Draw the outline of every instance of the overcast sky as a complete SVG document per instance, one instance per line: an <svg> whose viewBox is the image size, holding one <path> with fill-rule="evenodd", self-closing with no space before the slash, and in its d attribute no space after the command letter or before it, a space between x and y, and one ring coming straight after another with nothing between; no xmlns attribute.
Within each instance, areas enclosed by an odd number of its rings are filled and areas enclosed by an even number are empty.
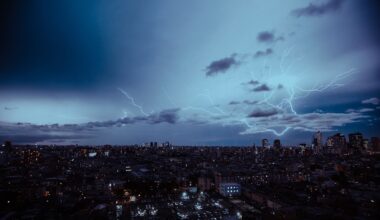
<svg viewBox="0 0 380 220"><path fill-rule="evenodd" d="M366 137L379 136L380 88L380 57L378 5L377 0L303 0L229 1L211 0L177 1L173 0L153 1L108 1L102 0L74 1L20 1L10 0L0 2L0 139L21 143L131 144L152 141L169 141L175 144L218 145L237 145L260 144L261 138L280 138L284 144L310 143L313 131L321 130L324 137L339 132L346 134L360 130Z"/></svg>

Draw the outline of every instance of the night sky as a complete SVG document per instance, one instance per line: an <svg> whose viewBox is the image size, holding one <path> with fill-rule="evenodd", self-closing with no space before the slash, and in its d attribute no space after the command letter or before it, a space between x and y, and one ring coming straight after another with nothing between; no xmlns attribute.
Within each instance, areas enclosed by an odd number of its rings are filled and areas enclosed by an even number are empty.
<svg viewBox="0 0 380 220"><path fill-rule="evenodd" d="M285 145L311 142L312 134L319 129L325 137L338 132L346 134L359 131L367 137L380 136L380 32L380 8L376 0L270 0L208 1L200 0L186 1L164 0L160 1L92 0L53 1L49 0L27 1L7 0L0 3L0 141L10 140L15 143L62 144L131 144L155 141L169 141L175 144L202 145L237 145L260 144L261 138L280 138Z"/></svg>

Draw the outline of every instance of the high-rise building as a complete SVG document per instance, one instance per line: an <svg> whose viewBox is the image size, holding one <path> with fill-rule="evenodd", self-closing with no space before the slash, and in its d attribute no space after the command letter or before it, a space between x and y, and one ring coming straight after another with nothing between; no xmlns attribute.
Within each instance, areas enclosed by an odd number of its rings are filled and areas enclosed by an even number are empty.
<svg viewBox="0 0 380 220"><path fill-rule="evenodd" d="M363 148L366 150L368 150L369 146L369 140L367 139L363 139Z"/></svg>
<svg viewBox="0 0 380 220"><path fill-rule="evenodd" d="M313 136L312 143L312 147L313 147L315 152L318 153L320 153L322 150L322 133L320 131L316 132Z"/></svg>
<svg viewBox="0 0 380 220"><path fill-rule="evenodd" d="M371 150L376 151L380 151L380 138L376 137L371 137L371 139L370 146Z"/></svg>
<svg viewBox="0 0 380 220"><path fill-rule="evenodd" d="M333 151L333 152L341 154L346 152L347 150L347 146L346 139L344 135L345 134L338 133L328 138L328 140L327 145L332 147Z"/></svg>
<svg viewBox="0 0 380 220"><path fill-rule="evenodd" d="M273 145L273 147L279 149L277 148L281 148L281 143L280 139L275 139Z"/></svg>
<svg viewBox="0 0 380 220"><path fill-rule="evenodd" d="M269 147L269 143L268 139L262 139L262 147Z"/></svg>
<svg viewBox="0 0 380 220"><path fill-rule="evenodd" d="M333 142L333 138L332 137L328 137L326 141L326 146L331 148L332 146L333 148L334 143Z"/></svg>
<svg viewBox="0 0 380 220"><path fill-rule="evenodd" d="M363 135L360 133L351 133L353 134L349 134L349 146L354 149L357 150L359 150L363 148Z"/></svg>
<svg viewBox="0 0 380 220"><path fill-rule="evenodd" d="M347 143L346 144L346 139L344 135L345 134L338 133L336 134L333 136L332 135L333 145L335 147L346 147Z"/></svg>
<svg viewBox="0 0 380 220"><path fill-rule="evenodd" d="M158 143L156 142L150 142L150 147L158 147Z"/></svg>
<svg viewBox="0 0 380 220"><path fill-rule="evenodd" d="M228 197L239 196L241 193L241 187L239 183L231 182L227 183L221 183L219 187L219 192L224 196Z"/></svg>

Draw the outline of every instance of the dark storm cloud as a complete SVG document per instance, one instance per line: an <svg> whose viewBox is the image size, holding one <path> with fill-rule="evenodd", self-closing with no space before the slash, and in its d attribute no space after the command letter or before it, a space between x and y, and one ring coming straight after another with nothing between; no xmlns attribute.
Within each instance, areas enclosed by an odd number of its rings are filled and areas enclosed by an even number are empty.
<svg viewBox="0 0 380 220"><path fill-rule="evenodd" d="M237 105L241 103L238 101L231 101L230 100L229 105Z"/></svg>
<svg viewBox="0 0 380 220"><path fill-rule="evenodd" d="M153 113L147 116L126 117L115 120L102 121L96 122L89 122L85 124L82 125L82 127L89 128L110 127L117 127L129 124L133 124L141 122L145 122L149 124L155 124L164 123L175 124L178 120L179 118L178 113L180 109L176 108L177 109L168 109L157 113Z"/></svg>
<svg viewBox="0 0 380 220"><path fill-rule="evenodd" d="M379 108L361 108L353 109L355 108L350 108L348 109L344 112L349 113L369 113L373 112L377 109Z"/></svg>
<svg viewBox="0 0 380 220"><path fill-rule="evenodd" d="M304 115L304 119L309 120L313 120L318 119L322 116L319 114L309 114L305 116Z"/></svg>
<svg viewBox="0 0 380 220"><path fill-rule="evenodd" d="M178 114L179 108L175 108L177 109L172 109L164 110L159 113L156 115L154 115L154 114L148 117L148 122L154 124L161 123L165 122L171 124L175 124L178 120L179 119Z"/></svg>
<svg viewBox="0 0 380 220"><path fill-rule="evenodd" d="M301 119L296 115L284 115L286 116L282 117L282 121L283 120L290 124L291 123L297 123L301 122Z"/></svg>
<svg viewBox="0 0 380 220"><path fill-rule="evenodd" d="M10 111L15 110L18 108L16 107L11 107L5 106L4 109L5 110Z"/></svg>
<svg viewBox="0 0 380 220"><path fill-rule="evenodd" d="M262 51L260 50L258 51L254 54L254 58L257 58L267 56L273 54L273 50L270 48L265 49L267 50Z"/></svg>
<svg viewBox="0 0 380 220"><path fill-rule="evenodd" d="M92 135L89 128L84 127L80 125L60 125L56 124L44 125L39 125L28 123L12 123L0 122L0 141L10 140L16 143L32 143L45 141L78 139L86 139L92 137ZM80 135L78 134L80 131Z"/></svg>
<svg viewBox="0 0 380 220"><path fill-rule="evenodd" d="M258 101L256 101L244 100L243 103L249 105L254 105L258 103Z"/></svg>
<svg viewBox="0 0 380 220"><path fill-rule="evenodd" d="M296 9L291 12L292 14L293 15L297 17L306 16L320 16L330 12L333 12L339 10L342 6L344 2L344 0L329 0L326 2L321 4L317 4L311 3L307 6L305 7Z"/></svg>
<svg viewBox="0 0 380 220"><path fill-rule="evenodd" d="M83 131L87 131L91 129L91 127L87 126L82 125L84 124L65 124L61 125L57 124L43 124L21 123L22 122L14 123L10 123L0 122L0 130L2 133L6 133L8 131L12 131L13 133L17 133L22 132L20 133L37 132L49 132L53 131L62 132L70 132L74 131L76 132Z"/></svg>
<svg viewBox="0 0 380 220"><path fill-rule="evenodd" d="M285 40L283 36L279 36L277 38L274 33L275 32L267 31L263 31L259 33L258 32L257 39L259 42L268 43L269 43L277 41L281 41Z"/></svg>
<svg viewBox="0 0 380 220"><path fill-rule="evenodd" d="M52 142L62 143L67 140L71 140L84 139L91 138L91 136L81 135L59 135L39 134L35 134L31 135L0 135L0 141L4 141L9 140L13 141L14 143L23 144L41 142L47 141Z"/></svg>
<svg viewBox="0 0 380 220"><path fill-rule="evenodd" d="M270 91L271 89L265 84L263 84L259 86L251 90L254 92L255 92Z"/></svg>
<svg viewBox="0 0 380 220"><path fill-rule="evenodd" d="M130 124L134 124L140 122L145 122L151 124L165 123L173 124L177 122L179 118L178 116L179 108L174 109L167 109L157 113L153 113L147 116L141 116L120 118L115 120L101 121L88 122L83 124L62 124L64 125L56 124L44 124L40 125L29 123L10 123L0 122L0 130L4 131L20 132L29 131L54 132L71 132L86 131L90 131L95 128L114 127Z"/></svg>
<svg viewBox="0 0 380 220"><path fill-rule="evenodd" d="M361 102L364 104L368 104L379 105L380 103L380 99L376 97L374 97L372 98L366 99Z"/></svg>
<svg viewBox="0 0 380 220"><path fill-rule="evenodd" d="M260 109L256 109L258 110L255 110L248 115L248 117L252 118L256 118L267 117L272 116L278 114L278 111L275 109L264 109L266 110Z"/></svg>
<svg viewBox="0 0 380 220"><path fill-rule="evenodd" d="M98 3L90 1L56 1L43 0L39 1L0 1L0 31L0 85L12 87L18 86L36 88L54 86L54 88L73 89L83 89L98 83L100 79L103 79L106 61L106 51L101 27L98 22L97 13Z"/></svg>
<svg viewBox="0 0 380 220"><path fill-rule="evenodd" d="M250 80L250 81L242 83L242 85L258 85L260 82L256 80Z"/></svg>
<svg viewBox="0 0 380 220"><path fill-rule="evenodd" d="M262 31L264 32L260 32L257 37L257 40L260 42L273 42L275 39L274 33L272 32L266 31Z"/></svg>
<svg viewBox="0 0 380 220"><path fill-rule="evenodd" d="M376 110L372 108L363 108L358 110L360 111L358 112L363 113L372 112Z"/></svg>
<svg viewBox="0 0 380 220"><path fill-rule="evenodd" d="M235 57L236 55L234 54L229 57L224 58L219 60L214 61L206 67L206 75L208 76L212 76L216 75L220 73L223 73L230 69L231 67L239 65L239 63L236 59Z"/></svg>
<svg viewBox="0 0 380 220"><path fill-rule="evenodd" d="M90 137L92 136L94 131L99 128L119 127L127 125L144 122L150 124L155 124L164 123L175 124L179 119L178 113L181 109L178 108L172 109L163 110L157 113L153 113L147 116L141 116L121 118L115 120L101 121L90 122L81 124L65 124L61 125L57 124L44 124L40 125L29 123L12 123L0 122L0 132L3 137L8 137L12 140L17 140L17 142L22 142L27 139L31 140L33 142L56 139L76 139ZM82 136L77 135L79 132L86 135Z"/></svg>
<svg viewBox="0 0 380 220"><path fill-rule="evenodd" d="M250 81L242 83L241 84L241 85L246 86L248 85L250 88L255 87L252 89L249 90L253 92L259 92L268 91L272 90L264 83L260 85L259 86L260 82L256 80L250 80Z"/></svg>

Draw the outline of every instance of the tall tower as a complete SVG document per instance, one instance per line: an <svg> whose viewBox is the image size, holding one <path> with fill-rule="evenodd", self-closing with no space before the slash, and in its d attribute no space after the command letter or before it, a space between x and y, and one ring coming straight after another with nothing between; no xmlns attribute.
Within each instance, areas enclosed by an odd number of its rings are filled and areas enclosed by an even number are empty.
<svg viewBox="0 0 380 220"><path fill-rule="evenodd" d="M343 135L345 134L337 133L331 137L332 145L336 153L341 154L346 153L347 149L347 145L345 136Z"/></svg>
<svg viewBox="0 0 380 220"><path fill-rule="evenodd" d="M274 142L273 147L277 149L281 148L281 143L280 139L275 139Z"/></svg>
<svg viewBox="0 0 380 220"><path fill-rule="evenodd" d="M268 139L262 139L262 147L269 147L269 143Z"/></svg>
<svg viewBox="0 0 380 220"><path fill-rule="evenodd" d="M313 146L315 152L317 153L321 153L322 151L322 133L319 131L317 131L313 136L312 142L312 146Z"/></svg>
<svg viewBox="0 0 380 220"><path fill-rule="evenodd" d="M350 147L354 149L355 150L361 150L363 147L363 135L360 133L353 133L349 134L349 143Z"/></svg>

